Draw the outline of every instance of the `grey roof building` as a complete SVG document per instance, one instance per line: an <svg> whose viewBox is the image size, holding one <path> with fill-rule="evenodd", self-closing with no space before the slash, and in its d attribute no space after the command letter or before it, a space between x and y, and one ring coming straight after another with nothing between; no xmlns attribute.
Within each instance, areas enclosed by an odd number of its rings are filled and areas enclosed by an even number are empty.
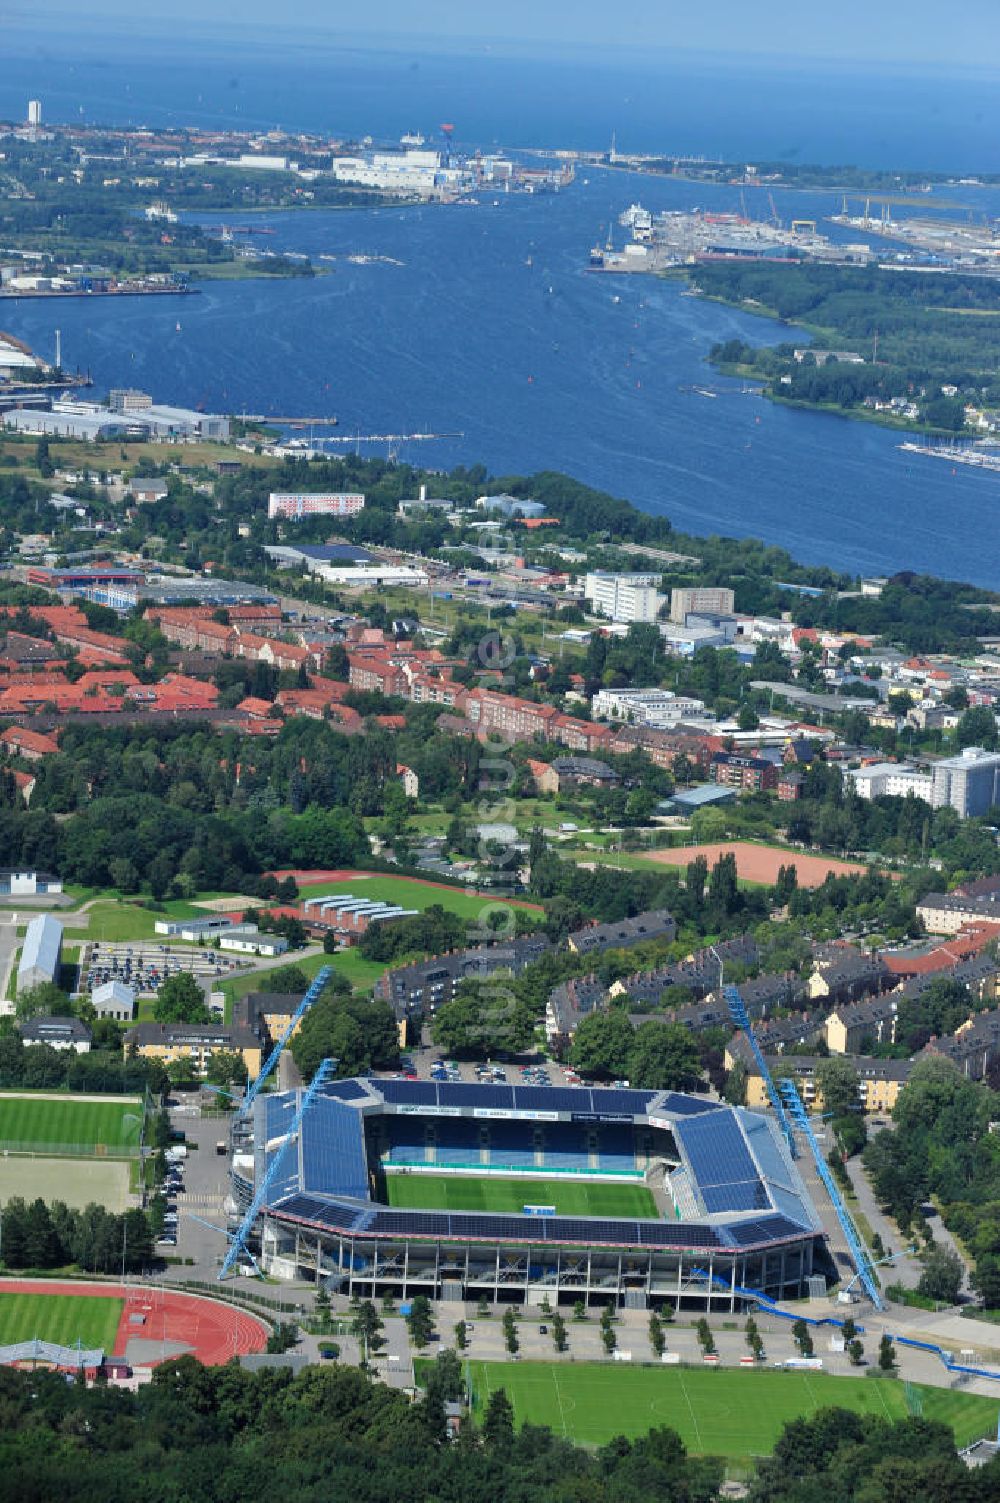
<svg viewBox="0 0 1000 1503"><path fill-rule="evenodd" d="M17 974L17 988L19 992L37 985L56 982L59 970L63 933L63 925L49 913L33 918L28 925Z"/></svg>
<svg viewBox="0 0 1000 1503"><path fill-rule="evenodd" d="M535 935L491 946L481 946L449 953L386 972L376 983L374 995L392 1004L398 1023L421 1013L433 1013L438 1006L452 1000L461 982L505 971L517 975L544 955L551 945L545 936Z"/></svg>
<svg viewBox="0 0 1000 1503"><path fill-rule="evenodd" d="M90 1052L92 1037L90 1030L78 1019L74 1017L40 1015L27 1020L18 1026L25 1045L45 1044L59 1051L73 1050L78 1053Z"/></svg>
<svg viewBox="0 0 1000 1503"><path fill-rule="evenodd" d="M134 990L118 979L112 979L92 990L90 1001L98 1018L131 1022L135 1014L136 994Z"/></svg>
<svg viewBox="0 0 1000 1503"><path fill-rule="evenodd" d="M608 923L589 925L569 935L567 942L570 949L581 955L600 953L608 949L624 948L651 940L662 940L671 943L676 935L676 922L668 909L646 911L634 917Z"/></svg>

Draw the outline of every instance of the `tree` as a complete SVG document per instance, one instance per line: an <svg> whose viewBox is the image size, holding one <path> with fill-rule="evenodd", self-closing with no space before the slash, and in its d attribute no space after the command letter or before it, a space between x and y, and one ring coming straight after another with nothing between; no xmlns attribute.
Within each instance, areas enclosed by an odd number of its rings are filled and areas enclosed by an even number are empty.
<svg viewBox="0 0 1000 1503"><path fill-rule="evenodd" d="M617 1335L614 1328L612 1308L607 1306L603 1309L600 1321L601 1338L605 1351L609 1356L617 1347Z"/></svg>
<svg viewBox="0 0 1000 1503"><path fill-rule="evenodd" d="M858 1110L859 1101L859 1077L856 1069L846 1057L834 1056L819 1063L816 1068L816 1084L822 1094L824 1111L831 1113L835 1118Z"/></svg>
<svg viewBox="0 0 1000 1503"><path fill-rule="evenodd" d="M956 729L956 741L959 748L977 746L987 750L996 750L998 745L998 733L995 715L993 709L985 705L971 707L963 713Z"/></svg>
<svg viewBox="0 0 1000 1503"><path fill-rule="evenodd" d="M917 1289L920 1293L936 1301L951 1305L957 1303L964 1276L964 1268L961 1260L953 1249L942 1244L934 1242L919 1256L923 1267Z"/></svg>
<svg viewBox="0 0 1000 1503"><path fill-rule="evenodd" d="M505 1341L508 1352L513 1355L519 1351L519 1341L515 1314L512 1309L508 1309L505 1313L502 1321Z"/></svg>
<svg viewBox="0 0 1000 1503"><path fill-rule="evenodd" d="M573 1315L574 1321L581 1322L586 1321L588 1318L586 1303L583 1299L578 1299L573 1306Z"/></svg>
<svg viewBox="0 0 1000 1503"><path fill-rule="evenodd" d="M695 907L700 908L704 900L705 891L708 878L708 864L706 859L702 854L687 864L686 873L686 889Z"/></svg>
<svg viewBox="0 0 1000 1503"><path fill-rule="evenodd" d="M803 1319L799 1318L793 1323L792 1334L802 1356L809 1357L813 1356L814 1346L813 1339L806 1323Z"/></svg>
<svg viewBox="0 0 1000 1503"><path fill-rule="evenodd" d="M267 988L269 992L303 996L308 989L310 984L309 978L299 965L287 964L267 971Z"/></svg>
<svg viewBox="0 0 1000 1503"><path fill-rule="evenodd" d="M485 1410L482 1429L483 1443L487 1450L497 1452L508 1451L514 1444L514 1421L513 1410L505 1390L500 1387L491 1393Z"/></svg>
<svg viewBox="0 0 1000 1503"><path fill-rule="evenodd" d="M857 1327L853 1317L847 1316L842 1323L842 1335L846 1345L850 1343L855 1337L857 1333Z"/></svg>
<svg viewBox="0 0 1000 1503"><path fill-rule="evenodd" d="M703 1080L697 1047L688 1029L680 1025L651 1021L643 1024L635 1031L628 1054L627 1077L632 1085L639 1089L670 1089L685 1091L697 1089Z"/></svg>
<svg viewBox="0 0 1000 1503"><path fill-rule="evenodd" d="M650 1345L654 1354L658 1359L663 1356L666 1345L666 1340L661 1319L654 1310L649 1316L648 1330Z"/></svg>
<svg viewBox="0 0 1000 1503"><path fill-rule="evenodd" d="M40 1015L53 1016L63 1016L72 1015L74 1010L67 994L53 982L42 982L35 985L18 991L15 1010L16 1017L21 1021Z"/></svg>
<svg viewBox="0 0 1000 1503"><path fill-rule="evenodd" d="M420 1348L427 1346L434 1336L434 1323L433 1310L429 1299L423 1295L417 1295L410 1301L410 1311L405 1318L408 1326L410 1338L414 1345Z"/></svg>
<svg viewBox="0 0 1000 1503"><path fill-rule="evenodd" d="M351 1321L351 1334L358 1340L365 1358L371 1353L380 1349L386 1343L381 1333L384 1328L384 1323L372 1301L362 1301L355 1311Z"/></svg>
<svg viewBox="0 0 1000 1503"><path fill-rule="evenodd" d="M561 1354L566 1351L568 1346L568 1337L565 1320L561 1313L557 1310L552 1317L551 1326L551 1332L556 1351Z"/></svg>
<svg viewBox="0 0 1000 1503"><path fill-rule="evenodd" d="M468 1333L467 1324L464 1320L460 1320L454 1327L454 1335L456 1348L460 1351L466 1350L468 1343Z"/></svg>
<svg viewBox="0 0 1000 1503"><path fill-rule="evenodd" d="M248 1071L242 1055L235 1051L220 1050L210 1052L205 1071L205 1079L211 1083L224 1088L244 1085L248 1077Z"/></svg>
<svg viewBox="0 0 1000 1503"><path fill-rule="evenodd" d="M314 1300L314 1312L317 1323L321 1331L329 1331L331 1320L331 1301L330 1296L325 1286L320 1285Z"/></svg>
<svg viewBox="0 0 1000 1503"><path fill-rule="evenodd" d="M461 983L454 999L437 1009L432 1026L433 1041L448 1054L467 1055L483 1058L520 1052L530 1044L534 1033L534 1013L519 999L512 980L496 975L487 980L467 981Z"/></svg>
<svg viewBox="0 0 1000 1503"><path fill-rule="evenodd" d="M696 1337L703 1351L708 1356L716 1351L713 1334L707 1319L701 1317L696 1324Z"/></svg>
<svg viewBox="0 0 1000 1503"><path fill-rule="evenodd" d="M896 1351L891 1336L884 1334L880 1341L878 1360L879 1368L884 1372L891 1372L896 1366Z"/></svg>
<svg viewBox="0 0 1000 1503"><path fill-rule="evenodd" d="M635 1033L624 1009L616 1006L605 1010L595 1010L582 1018L573 1037L568 1060L574 1068L588 1075L614 1079L625 1077Z"/></svg>
<svg viewBox="0 0 1000 1503"><path fill-rule="evenodd" d="M846 1344L846 1350L850 1363L855 1366L861 1366L864 1356L864 1349L863 1344L859 1338L855 1337Z"/></svg>
<svg viewBox="0 0 1000 1503"><path fill-rule="evenodd" d="M160 987L154 1003L153 1014L156 1021L168 1023L172 1022L194 1024L211 1022L211 1016L204 993L192 973L183 972L167 978Z"/></svg>

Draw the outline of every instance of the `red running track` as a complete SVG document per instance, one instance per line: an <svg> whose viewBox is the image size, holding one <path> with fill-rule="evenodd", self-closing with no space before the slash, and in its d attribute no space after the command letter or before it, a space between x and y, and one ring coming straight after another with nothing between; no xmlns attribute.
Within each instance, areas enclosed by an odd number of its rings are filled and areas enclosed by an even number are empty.
<svg viewBox="0 0 1000 1503"><path fill-rule="evenodd" d="M130 1338L153 1342L163 1341L186 1346L192 1355L206 1365L220 1365L237 1356L264 1351L269 1330L258 1319L223 1302L149 1285L131 1285L2 1279L0 1291L19 1293L64 1295L125 1299L113 1355L124 1356ZM148 1357L142 1365L153 1365L169 1357L164 1358ZM129 1317L142 1314L145 1318L142 1324L133 1324Z"/></svg>

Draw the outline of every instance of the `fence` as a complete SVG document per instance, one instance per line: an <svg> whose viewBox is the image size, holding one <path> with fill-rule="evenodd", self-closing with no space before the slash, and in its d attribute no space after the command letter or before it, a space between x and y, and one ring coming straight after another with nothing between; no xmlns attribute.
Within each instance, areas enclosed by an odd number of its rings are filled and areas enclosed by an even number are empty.
<svg viewBox="0 0 1000 1503"><path fill-rule="evenodd" d="M2 1143L2 1155L35 1158L77 1158L132 1159L140 1157L139 1143L133 1145L123 1144L110 1145L101 1143L40 1143L34 1140L22 1140L4 1139Z"/></svg>

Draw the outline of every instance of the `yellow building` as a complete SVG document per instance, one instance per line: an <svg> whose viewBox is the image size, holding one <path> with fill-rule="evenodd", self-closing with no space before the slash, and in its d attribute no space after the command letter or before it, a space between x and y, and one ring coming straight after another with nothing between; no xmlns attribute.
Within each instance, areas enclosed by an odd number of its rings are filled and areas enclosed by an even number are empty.
<svg viewBox="0 0 1000 1503"><path fill-rule="evenodd" d="M866 1040L870 1041L869 1045L894 1042L898 1012L898 998L891 995L851 1005L843 1005L833 1010L823 1024L823 1036L831 1054L854 1055L860 1051Z"/></svg>
<svg viewBox="0 0 1000 1503"><path fill-rule="evenodd" d="M862 1056L850 1060L859 1076L859 1104L866 1115L887 1115L892 1111L912 1068L910 1060L885 1060ZM820 1113L824 1110L822 1091L816 1082L816 1071L824 1062L823 1056L780 1056L767 1059L773 1074L787 1076L794 1079L801 1098L808 1111ZM770 1105L765 1083L752 1062L747 1067L749 1071L746 1092L746 1106L753 1108L766 1108Z"/></svg>
<svg viewBox="0 0 1000 1503"><path fill-rule="evenodd" d="M166 1067L181 1061L190 1061L194 1075L202 1076L206 1073L211 1055L222 1051L239 1054L251 1078L259 1074L262 1061L262 1044L260 1038L250 1030L239 1026L229 1027L219 1024L142 1023L126 1031L123 1047L127 1056L135 1051L140 1057L160 1060Z"/></svg>

